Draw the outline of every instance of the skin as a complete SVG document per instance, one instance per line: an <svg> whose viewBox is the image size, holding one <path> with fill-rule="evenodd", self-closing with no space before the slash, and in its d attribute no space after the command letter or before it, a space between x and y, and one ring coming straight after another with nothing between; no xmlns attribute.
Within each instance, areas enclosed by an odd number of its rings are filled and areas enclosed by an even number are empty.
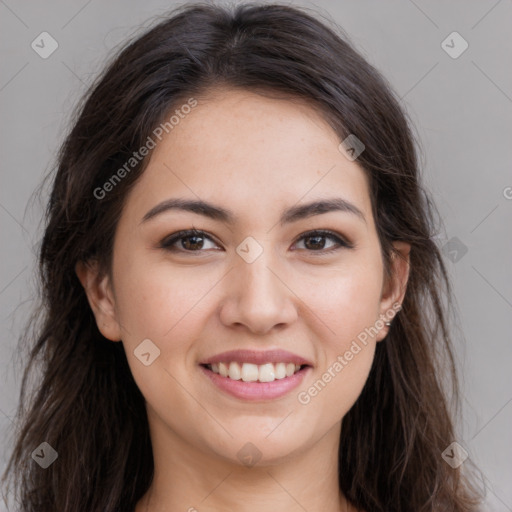
<svg viewBox="0 0 512 512"><path fill-rule="evenodd" d="M136 512L237 510L241 512L322 510L326 512L353 510L339 491L337 457L341 420L359 396L372 364L376 343L383 341L390 327L384 326L308 404L299 403L297 393L310 387L349 348L358 335L403 300L408 276L409 244L395 243L403 258L393 258L393 278L386 281L365 172L338 149L340 139L313 108L306 103L267 98L248 91L222 89L206 97L157 144L146 170L128 196L115 234L112 279L98 272L94 262L76 267L103 336L114 342L122 340L133 376L146 400L155 464L155 479L147 494L137 503ZM264 350L282 347L314 363L302 386L279 399L249 402L224 394L203 375L197 363L217 353L238 348ZM231 226L192 212L170 210L142 223L145 213L162 201L176 197L205 200L232 210L238 220ZM332 211L282 226L277 222L284 209L322 198L342 197L361 209L367 222L348 212ZM175 242L176 253L159 247L160 242L181 229L201 229L208 235L198 240L182 239ZM264 252L250 264L237 254L236 247L249 235L258 241ZM133 354L138 345L147 337L160 349L160 356L147 367ZM338 247L335 239L300 239L305 231L328 228L354 244L354 248ZM262 457L254 467L244 466L236 454L248 441L257 447Z"/></svg>

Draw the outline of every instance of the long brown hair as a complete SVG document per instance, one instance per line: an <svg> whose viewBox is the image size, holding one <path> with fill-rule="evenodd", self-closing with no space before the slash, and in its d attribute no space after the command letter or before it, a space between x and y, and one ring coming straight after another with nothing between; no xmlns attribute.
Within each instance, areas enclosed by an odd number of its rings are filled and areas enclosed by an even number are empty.
<svg viewBox="0 0 512 512"><path fill-rule="evenodd" d="M442 256L434 240L440 222L433 202L421 185L416 143L410 123L390 85L351 45L346 37L305 10L286 5L249 3L228 7L200 3L182 5L124 47L107 66L78 107L71 128L59 154L45 218L45 229L39 255L41 303L20 341L28 345L28 360L23 374L14 447L3 481L14 478L15 496L23 512L130 512L151 484L154 467L144 399L131 374L122 344L109 342L99 331L74 267L78 261L97 260L104 272L111 273L112 242L125 197L146 167L150 154L135 165L100 199L97 192L144 144L168 113L191 97L198 98L221 85L309 101L324 117L342 141L352 133L366 145L357 161L369 178L372 208L387 273L395 239L411 243L409 281L404 301L385 341L377 345L373 366L360 397L342 420L339 466L339 487L353 505L368 512L470 511L480 498L463 466L451 468L440 454L456 439L453 418L459 413L458 386L448 322L452 292ZM58 460L43 470L30 456L45 441L58 453ZM38 383L29 390L29 376L36 367L41 374Z"/></svg>

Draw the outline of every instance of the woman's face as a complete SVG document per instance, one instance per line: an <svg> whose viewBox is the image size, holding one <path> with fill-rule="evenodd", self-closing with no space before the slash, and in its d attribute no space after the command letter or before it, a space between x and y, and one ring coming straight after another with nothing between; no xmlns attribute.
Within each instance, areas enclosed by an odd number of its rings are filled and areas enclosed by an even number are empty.
<svg viewBox="0 0 512 512"><path fill-rule="evenodd" d="M269 99L247 91L225 90L198 102L157 144L146 170L127 197L114 240L112 283L104 277L93 300L99 330L110 340L122 340L134 379L145 398L154 442L172 438L205 454L245 464L254 462L274 464L301 453L336 426L358 398L369 373L376 345L389 331L382 323L392 317L393 305L401 302L407 275L406 266L396 259L397 281L386 282L365 173L340 149L338 137L311 107L285 100ZM192 209L165 207L166 202L178 200L209 205ZM174 233L194 228L199 233L172 239ZM330 201L331 208L311 206L318 201ZM396 245L407 256L406 244ZM326 229L333 234L314 233Z"/></svg>

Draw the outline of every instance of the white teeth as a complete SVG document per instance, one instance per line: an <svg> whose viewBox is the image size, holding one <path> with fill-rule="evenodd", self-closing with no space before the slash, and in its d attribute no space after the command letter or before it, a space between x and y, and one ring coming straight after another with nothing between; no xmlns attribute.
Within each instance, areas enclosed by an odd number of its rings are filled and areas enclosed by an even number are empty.
<svg viewBox="0 0 512 512"><path fill-rule="evenodd" d="M228 375L230 379L236 380L240 380L241 378L241 369L238 363L236 362L231 362L229 366L229 370Z"/></svg>
<svg viewBox="0 0 512 512"><path fill-rule="evenodd" d="M242 380L246 382L252 382L257 381L259 376L259 372L258 365L248 363L244 363L242 366L242 370L241 375Z"/></svg>
<svg viewBox="0 0 512 512"><path fill-rule="evenodd" d="M259 378L260 382L271 382L275 380L275 371L274 366L271 362L267 364L261 365L259 369Z"/></svg>
<svg viewBox="0 0 512 512"><path fill-rule="evenodd" d="M221 362L220 364L219 362L219 374L224 377L227 377L228 375L228 368L226 364Z"/></svg>
<svg viewBox="0 0 512 512"><path fill-rule="evenodd" d="M277 379L281 379L286 377L286 364L284 363L277 363L275 366L275 378Z"/></svg>
<svg viewBox="0 0 512 512"><path fill-rule="evenodd" d="M258 365L250 363L245 363L241 364L237 362L233 362L227 363L222 362L218 363L213 363L209 366L213 372L234 380L241 380L245 382L272 382L286 377L290 377L302 367L293 363L267 363L262 365Z"/></svg>

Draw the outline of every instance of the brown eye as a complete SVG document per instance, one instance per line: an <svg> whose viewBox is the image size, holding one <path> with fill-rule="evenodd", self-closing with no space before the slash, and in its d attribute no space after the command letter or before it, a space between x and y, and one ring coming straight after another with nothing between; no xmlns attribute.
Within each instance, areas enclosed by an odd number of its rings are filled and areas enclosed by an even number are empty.
<svg viewBox="0 0 512 512"><path fill-rule="evenodd" d="M353 248L353 245L343 239L331 231L321 230L313 231L303 234L299 239L299 241L305 241L304 246L310 252L325 252L329 253L338 249L341 247L349 248ZM326 248L326 242L327 239L334 241L334 245Z"/></svg>
<svg viewBox="0 0 512 512"><path fill-rule="evenodd" d="M160 246L169 251L198 252L203 252L205 240L213 240L203 232L198 230L186 230L175 233L161 242Z"/></svg>
<svg viewBox="0 0 512 512"><path fill-rule="evenodd" d="M212 249L212 247L205 247L209 240L214 246L218 247L210 236L204 232L199 230L184 230L175 233L165 239L160 243L160 247L171 252L180 252L198 253L205 252L206 249ZM342 247L347 248L353 248L353 245L333 232L325 230L317 230L304 233L297 241L304 241L304 249L308 252L312 252L324 254L334 252ZM329 244L328 240L332 242Z"/></svg>
<svg viewBox="0 0 512 512"><path fill-rule="evenodd" d="M186 236L181 238L183 248L187 250L194 250L201 249L203 245L204 241L203 237L199 235L192 235L190 236Z"/></svg>

